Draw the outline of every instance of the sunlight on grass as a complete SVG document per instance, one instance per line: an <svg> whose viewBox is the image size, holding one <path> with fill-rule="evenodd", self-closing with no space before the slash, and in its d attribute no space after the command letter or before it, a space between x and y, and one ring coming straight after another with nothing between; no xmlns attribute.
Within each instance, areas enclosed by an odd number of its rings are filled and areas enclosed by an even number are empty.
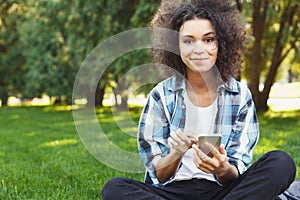
<svg viewBox="0 0 300 200"><path fill-rule="evenodd" d="M286 111L277 112L269 111L265 113L264 114L264 115L269 117L272 118L280 118L278 117L282 118L297 117L300 115L299 113L300 109L298 110L294 110L286 112Z"/></svg>
<svg viewBox="0 0 300 200"><path fill-rule="evenodd" d="M49 142L44 143L40 146L45 147L52 147L65 145L76 144L78 143L78 141L74 139L65 139L61 140L57 140Z"/></svg>
<svg viewBox="0 0 300 200"><path fill-rule="evenodd" d="M59 111L69 111L76 110L82 107L83 106L77 105L60 105L56 106L53 106L45 107L45 111L54 111L52 110Z"/></svg>
<svg viewBox="0 0 300 200"><path fill-rule="evenodd" d="M262 138L262 140L261 138L255 150L255 154L259 154L261 155L269 151L277 149L274 145L272 141L267 139Z"/></svg>
<svg viewBox="0 0 300 200"><path fill-rule="evenodd" d="M31 132L24 134L28 137L31 137L36 136L36 132Z"/></svg>

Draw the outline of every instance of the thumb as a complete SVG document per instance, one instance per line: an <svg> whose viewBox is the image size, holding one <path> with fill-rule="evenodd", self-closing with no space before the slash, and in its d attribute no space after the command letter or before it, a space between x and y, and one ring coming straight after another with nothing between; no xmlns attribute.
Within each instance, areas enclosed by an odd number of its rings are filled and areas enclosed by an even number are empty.
<svg viewBox="0 0 300 200"><path fill-rule="evenodd" d="M219 152L220 150L220 153L226 155L227 153L225 149L225 147L222 143L220 146Z"/></svg>

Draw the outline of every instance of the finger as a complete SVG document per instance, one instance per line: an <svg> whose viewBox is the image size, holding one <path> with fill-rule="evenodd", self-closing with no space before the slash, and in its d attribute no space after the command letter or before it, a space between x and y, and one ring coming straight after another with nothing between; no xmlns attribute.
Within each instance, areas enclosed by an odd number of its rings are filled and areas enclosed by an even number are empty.
<svg viewBox="0 0 300 200"><path fill-rule="evenodd" d="M191 135L187 135L187 136L189 140L192 144L197 144L197 138L195 136Z"/></svg>
<svg viewBox="0 0 300 200"><path fill-rule="evenodd" d="M185 143L189 144L191 141L188 136L189 135L187 135L180 129L179 128L176 132L177 137L182 141Z"/></svg>
<svg viewBox="0 0 300 200"><path fill-rule="evenodd" d="M194 153L194 157L193 160L195 164L197 167L201 165L202 164L202 160L201 159L198 155L195 149L193 149Z"/></svg>
<svg viewBox="0 0 300 200"><path fill-rule="evenodd" d="M199 149L199 147L195 144L193 144L192 147L194 149L195 155L197 158L198 156L200 160L201 158L201 162L206 162L210 159L204 152Z"/></svg>
<svg viewBox="0 0 300 200"><path fill-rule="evenodd" d="M221 143L220 149L220 153L226 156L227 154L226 149L225 151L225 146L222 144Z"/></svg>
<svg viewBox="0 0 300 200"><path fill-rule="evenodd" d="M207 166L203 161L196 156L194 159L194 163L197 168L205 172L206 173L212 173L212 171L211 167Z"/></svg>
<svg viewBox="0 0 300 200"><path fill-rule="evenodd" d="M195 150L194 151L194 156L193 160L196 167L201 170L205 172L206 173L212 173L213 169L214 169L213 166L212 166L204 161L206 157L207 158L210 158L208 157L205 155L204 155L205 157L203 158L199 157L199 156Z"/></svg>
<svg viewBox="0 0 300 200"><path fill-rule="evenodd" d="M197 134L194 132L189 130L185 130L184 133L188 138L193 139L197 138Z"/></svg>
<svg viewBox="0 0 300 200"><path fill-rule="evenodd" d="M195 144L193 144L192 147L194 151L197 155L201 152L200 151L199 147Z"/></svg>
<svg viewBox="0 0 300 200"><path fill-rule="evenodd" d="M206 147L208 148L210 152L213 156L214 157L218 158L219 156L220 158L220 154L218 150L211 144L207 142L205 142Z"/></svg>
<svg viewBox="0 0 300 200"><path fill-rule="evenodd" d="M173 147L178 145L178 144L171 136L170 138L169 136L168 141Z"/></svg>
<svg viewBox="0 0 300 200"><path fill-rule="evenodd" d="M224 145L221 145L220 147L217 155L214 155L216 159L220 162L223 162L225 159L226 161L227 153L225 149Z"/></svg>
<svg viewBox="0 0 300 200"><path fill-rule="evenodd" d="M200 168L199 169L208 174L212 174L212 171L211 170L204 167Z"/></svg>
<svg viewBox="0 0 300 200"><path fill-rule="evenodd" d="M196 140L193 138L190 138L193 136L189 136L184 133L181 129L179 129L174 133L172 134L172 138L173 136L177 141L179 143L183 145L185 145L189 147L193 144L197 142L192 140Z"/></svg>
<svg viewBox="0 0 300 200"><path fill-rule="evenodd" d="M193 145L193 148L195 152L196 152L198 157L200 158L202 163L204 163L201 165L205 167L210 170L211 170L215 169L218 165L218 160L210 157L200 149L199 148L197 145ZM219 152L218 155L220 155Z"/></svg>
<svg viewBox="0 0 300 200"><path fill-rule="evenodd" d="M213 167L209 165L204 162L203 162L198 166L197 167L197 168L205 172L206 173L213 173L214 171L214 167Z"/></svg>
<svg viewBox="0 0 300 200"><path fill-rule="evenodd" d="M178 136L177 132L172 132L171 135L172 139L178 143L179 145L179 143L184 144L184 143Z"/></svg>

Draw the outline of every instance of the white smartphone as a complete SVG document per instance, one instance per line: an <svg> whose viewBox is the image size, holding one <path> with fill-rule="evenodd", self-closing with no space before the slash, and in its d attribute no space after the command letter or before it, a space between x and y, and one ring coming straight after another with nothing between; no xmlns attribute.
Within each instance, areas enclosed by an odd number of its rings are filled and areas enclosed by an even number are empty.
<svg viewBox="0 0 300 200"><path fill-rule="evenodd" d="M210 157L214 157L213 156L211 152L211 148L207 147L205 144L205 142L207 142L211 144L217 149L219 149L221 141L221 136L219 135L207 135L203 136L199 136L198 139L198 147L206 154Z"/></svg>

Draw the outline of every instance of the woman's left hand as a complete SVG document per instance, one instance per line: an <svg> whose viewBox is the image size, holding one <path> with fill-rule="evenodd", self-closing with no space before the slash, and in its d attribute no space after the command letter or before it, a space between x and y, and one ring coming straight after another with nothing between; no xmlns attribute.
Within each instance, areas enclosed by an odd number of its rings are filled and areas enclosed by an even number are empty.
<svg viewBox="0 0 300 200"><path fill-rule="evenodd" d="M226 158L227 157L227 153L223 144L220 147L218 151L212 144L206 142L205 144L210 150L211 148L211 153L214 157L210 157L204 153L204 152L199 149L198 145L194 144L192 147L194 151L194 162L197 168L208 174L215 174L218 178L222 179L222 178L227 176L228 175L234 175L229 177L230 179L231 180L238 176L238 174L237 169L228 162ZM227 182L227 179L224 181Z"/></svg>

